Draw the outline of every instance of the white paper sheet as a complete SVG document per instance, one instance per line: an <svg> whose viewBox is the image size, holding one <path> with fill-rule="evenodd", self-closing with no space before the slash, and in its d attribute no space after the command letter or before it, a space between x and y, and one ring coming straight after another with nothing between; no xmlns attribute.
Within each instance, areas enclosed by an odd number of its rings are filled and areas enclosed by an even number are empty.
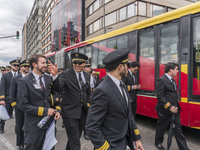
<svg viewBox="0 0 200 150"><path fill-rule="evenodd" d="M56 138L55 137L55 120L53 120L53 121L48 129L46 133L45 139L43 147L43 150L51 150L52 147L53 149L53 147L57 142Z"/></svg>
<svg viewBox="0 0 200 150"><path fill-rule="evenodd" d="M0 119L5 120L11 119L10 118L10 116L9 116L5 106L1 105L0 106Z"/></svg>

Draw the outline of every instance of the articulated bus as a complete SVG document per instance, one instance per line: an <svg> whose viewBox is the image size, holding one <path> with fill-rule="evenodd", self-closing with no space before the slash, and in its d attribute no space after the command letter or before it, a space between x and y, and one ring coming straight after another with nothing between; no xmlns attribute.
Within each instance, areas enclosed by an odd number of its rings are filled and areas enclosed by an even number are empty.
<svg viewBox="0 0 200 150"><path fill-rule="evenodd" d="M129 48L130 52L131 52L129 56L132 61L138 61L140 64L140 68L137 75L142 88L138 93L138 97L137 101L138 105L137 110L137 114L143 115L148 117L157 118L157 114L155 110L157 99L155 89L157 79L164 74L164 67L167 62L175 62L179 64L179 73L175 78L178 87L179 103L183 111L181 113L181 124L193 128L200 129L200 8L200 2L198 2L175 10L122 28L79 43L68 47L59 51L49 54L48 59L53 59L53 62L57 63L58 68L70 69L72 66L70 55L75 52L85 53L89 58L92 68L97 71L100 78L106 75L105 69L102 60L106 54L116 49L125 48Z"/></svg>

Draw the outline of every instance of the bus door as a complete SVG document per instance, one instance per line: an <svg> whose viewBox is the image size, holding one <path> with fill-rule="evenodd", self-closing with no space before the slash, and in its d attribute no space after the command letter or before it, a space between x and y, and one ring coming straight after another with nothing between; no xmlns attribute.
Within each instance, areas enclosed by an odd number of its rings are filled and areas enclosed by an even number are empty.
<svg viewBox="0 0 200 150"><path fill-rule="evenodd" d="M189 109L190 115L190 127L192 127L200 129L200 117L199 113L200 111L200 15L196 15L193 19L193 50L191 50L191 60L192 64L190 69L191 71L190 82L188 83L190 83L191 95L189 99L190 107L190 111Z"/></svg>

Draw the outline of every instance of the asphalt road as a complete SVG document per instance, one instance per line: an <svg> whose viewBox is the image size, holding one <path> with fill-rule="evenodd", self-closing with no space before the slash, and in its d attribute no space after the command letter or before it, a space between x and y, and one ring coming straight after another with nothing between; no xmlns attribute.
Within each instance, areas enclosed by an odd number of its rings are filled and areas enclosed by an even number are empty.
<svg viewBox="0 0 200 150"><path fill-rule="evenodd" d="M150 118L138 115L137 114L136 120L140 133L141 133L143 146L145 150L156 150L155 145L154 147L155 128L157 120L155 119ZM15 146L16 140L16 136L14 132L15 120L16 119L11 119L7 121L6 120L5 130L4 134L0 135L0 150L16 150L17 147ZM186 127L183 127L183 131L188 145L190 149L191 150L200 150L200 130L198 130ZM58 142L56 145L56 150L65 150L67 139L66 133L64 128L61 127L62 119L59 119L56 125L57 129L57 134L56 139L57 137ZM84 139L82 134L81 141L81 150L93 150L93 146L91 142ZM175 138L173 137L172 145L171 146L170 150L178 150L178 149ZM163 145L166 149L167 147L167 142L168 130L165 134L165 139Z"/></svg>

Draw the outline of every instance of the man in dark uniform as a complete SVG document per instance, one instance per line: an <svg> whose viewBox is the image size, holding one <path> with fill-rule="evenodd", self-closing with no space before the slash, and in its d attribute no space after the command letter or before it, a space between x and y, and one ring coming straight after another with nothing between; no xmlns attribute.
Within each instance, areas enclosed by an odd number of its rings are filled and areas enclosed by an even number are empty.
<svg viewBox="0 0 200 150"><path fill-rule="evenodd" d="M138 90L142 87L140 86L142 85L138 84L136 76L136 74L140 67L139 63L135 61L133 61L130 65L130 67L128 71L127 77L122 79L127 87L127 89L130 95L131 101L131 103L132 113L135 118L137 107L137 90Z"/></svg>
<svg viewBox="0 0 200 150"><path fill-rule="evenodd" d="M103 80L101 84L99 84L93 93L91 99L91 105L89 109L88 114L86 125L86 130L95 149L102 150L125 150L128 144L131 150L134 150L133 141L135 141L136 146L136 150L139 148L142 150L144 150L141 141L140 142L141 137L134 120L131 110L130 101L130 97L127 90L125 85L121 79L122 77L126 77L127 73L127 64L130 59L128 58L129 50L127 49L118 49L106 55L103 60L102 63L106 65L106 68L108 72L107 77Z"/></svg>
<svg viewBox="0 0 200 150"><path fill-rule="evenodd" d="M0 69L2 74L6 73L6 68L3 66L1 66Z"/></svg>
<svg viewBox="0 0 200 150"><path fill-rule="evenodd" d="M68 138L68 142L67 145L66 150L80 150L80 138L81 134L84 129L86 120L88 107L87 104L89 102L91 93L90 84L90 75L87 73L83 71L83 69L85 65L88 58L86 55L79 53L73 53L71 56L73 64L73 68L72 69L63 71L60 75L60 84L62 91L62 116L67 134Z"/></svg>
<svg viewBox="0 0 200 150"><path fill-rule="evenodd" d="M177 75L178 71L178 64L174 63L167 63L165 67L165 74L157 80L156 89L157 97L158 101L155 109L157 110L158 117L158 121L156 127L155 142L155 146L160 150L164 150L164 148L162 145L162 143L164 139L164 134L171 121L172 117L172 114L175 114L175 123L174 121L175 127L173 128L173 132L175 136L179 149L180 150L188 150L188 149L185 138L182 132L180 120L180 111L181 109L178 102L177 87L175 80L172 78Z"/></svg>
<svg viewBox="0 0 200 150"><path fill-rule="evenodd" d="M17 97L17 87L19 79L28 75L29 69L29 65L30 67L28 60L24 60L20 63L20 67L22 71L20 74L12 78L11 82L10 91L10 95L11 105L15 110L16 128L15 126L16 132L16 145L18 146L18 150L23 150L24 148L24 133L22 129L22 128L24 124L24 112L22 112L19 108L19 103Z"/></svg>
<svg viewBox="0 0 200 150"><path fill-rule="evenodd" d="M25 144L26 145L25 150L42 150L46 132L48 128L54 119L56 120L60 118L60 112L61 109L58 105L55 110L53 107L52 109L48 99L50 95L50 92L54 91L59 92L59 87L58 72L57 65L53 66L51 62L49 66L49 71L52 75L52 77L44 74L46 70L47 65L46 64L46 57L43 55L39 54L35 54L30 56L29 60L30 66L32 70L32 73L25 77L20 79L18 83L18 95L19 107L24 113L25 111L25 119L23 128L24 132ZM38 127L37 125L43 118L47 116L51 116L50 118L42 128Z"/></svg>
<svg viewBox="0 0 200 150"><path fill-rule="evenodd" d="M17 59L14 60L10 62L11 66L11 72L6 73L2 75L0 89L0 101L5 101L6 105L6 108L11 118L12 116L13 108L11 107L10 98L10 84L13 77L18 75L19 63L21 62ZM2 120L0 122L0 134L3 134L4 132L4 128L5 122L6 121Z"/></svg>
<svg viewBox="0 0 200 150"><path fill-rule="evenodd" d="M6 68L6 73L11 71L11 66L7 65Z"/></svg>

